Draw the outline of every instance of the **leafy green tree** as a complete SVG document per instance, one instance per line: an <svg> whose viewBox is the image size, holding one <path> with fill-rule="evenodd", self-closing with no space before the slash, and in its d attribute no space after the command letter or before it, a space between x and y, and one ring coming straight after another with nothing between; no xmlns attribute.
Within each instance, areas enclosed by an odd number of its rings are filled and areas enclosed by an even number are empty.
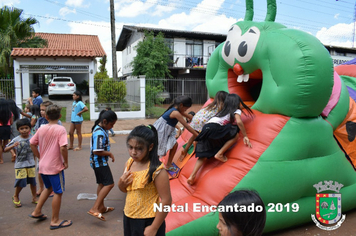
<svg viewBox="0 0 356 236"><path fill-rule="evenodd" d="M99 92L101 85L105 80L109 79L109 76L105 67L106 67L107 57L105 56L99 60L100 65L99 68L99 72L96 72L94 76L94 90L96 94L99 94Z"/></svg>
<svg viewBox="0 0 356 236"><path fill-rule="evenodd" d="M39 22L36 19L31 17L27 18L22 17L23 10L11 7L4 6L4 7L0 9L0 72L4 75L13 74L13 61L11 57L11 52L14 47L27 48L37 48L47 46L47 41L37 36L35 36L35 32L33 26Z"/></svg>
<svg viewBox="0 0 356 236"><path fill-rule="evenodd" d="M163 33L158 33L155 37L153 32L145 32L145 39L139 43L135 48L137 52L137 54L132 63L133 71L132 75L138 76L141 75L146 75L147 78L159 78L172 77L168 68L168 64L173 62L170 56L172 53L171 49L167 46L164 37Z"/></svg>
<svg viewBox="0 0 356 236"><path fill-rule="evenodd" d="M99 71L100 73L104 73L107 74L106 64L107 62L107 57L105 54L99 61L101 65L99 67Z"/></svg>

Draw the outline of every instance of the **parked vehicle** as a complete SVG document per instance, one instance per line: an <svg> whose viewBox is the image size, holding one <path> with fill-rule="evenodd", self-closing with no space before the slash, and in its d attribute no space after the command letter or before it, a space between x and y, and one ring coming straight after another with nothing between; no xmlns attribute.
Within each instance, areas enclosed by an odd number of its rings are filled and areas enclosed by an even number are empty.
<svg viewBox="0 0 356 236"><path fill-rule="evenodd" d="M72 95L76 90L76 85L73 81L71 77L55 77L49 82L48 87L48 92L49 98L54 95Z"/></svg>

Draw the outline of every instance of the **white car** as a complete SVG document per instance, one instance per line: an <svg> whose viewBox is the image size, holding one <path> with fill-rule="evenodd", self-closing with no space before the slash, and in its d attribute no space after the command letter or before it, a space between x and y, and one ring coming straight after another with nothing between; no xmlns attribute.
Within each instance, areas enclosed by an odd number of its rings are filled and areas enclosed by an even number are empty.
<svg viewBox="0 0 356 236"><path fill-rule="evenodd" d="M72 95L76 90L76 85L73 81L71 77L54 77L50 82L48 86L48 93L49 97L53 95Z"/></svg>

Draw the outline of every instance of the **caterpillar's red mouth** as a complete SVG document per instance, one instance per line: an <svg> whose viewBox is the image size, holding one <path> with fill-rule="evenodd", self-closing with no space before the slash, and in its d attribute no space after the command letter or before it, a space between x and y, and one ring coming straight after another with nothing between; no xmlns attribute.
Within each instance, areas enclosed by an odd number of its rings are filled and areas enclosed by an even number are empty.
<svg viewBox="0 0 356 236"><path fill-rule="evenodd" d="M250 74L243 74L243 70L235 66L234 69L229 69L228 72L228 85L229 93L235 93L239 95L244 102L250 106L252 106L257 100L259 96L262 85L262 73L259 69ZM240 78L237 77L240 75Z"/></svg>

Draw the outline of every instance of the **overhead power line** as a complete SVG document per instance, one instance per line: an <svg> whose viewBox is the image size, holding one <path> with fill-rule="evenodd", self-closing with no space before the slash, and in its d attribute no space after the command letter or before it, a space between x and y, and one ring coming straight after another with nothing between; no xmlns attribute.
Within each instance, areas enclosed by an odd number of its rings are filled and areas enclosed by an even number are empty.
<svg viewBox="0 0 356 236"><path fill-rule="evenodd" d="M101 15L96 14L91 12L89 12L73 7L72 8L76 10L76 12L92 17L108 21L111 19L108 17L104 17ZM63 7L70 7L66 5L56 1L48 0L43 0L50 3L56 5Z"/></svg>
<svg viewBox="0 0 356 236"><path fill-rule="evenodd" d="M234 7L231 9L223 9L215 10L215 6L211 5L207 5L197 8L198 3L200 2L192 0L188 2L184 2L180 0L172 0L168 1L164 0L156 0L153 5L176 8L174 9L181 9L185 11L202 13L203 14L214 15L214 16L223 14L228 17L239 18L240 14L242 19L245 12L245 8L244 4L234 1L224 1ZM312 21L301 17L297 17L280 13L279 14L277 9L277 16L283 16L283 21L279 22L289 27L293 27L300 28L307 31L315 31L320 30L324 22ZM79 13L95 18L104 20L108 22L108 25L66 19L58 17L54 17L31 14L25 14L31 16L59 21L72 22L72 23L88 25L105 28L109 28L109 17L104 17L100 15L86 11L80 10L77 8L73 8ZM326 15L331 15L321 9L334 9L335 4L331 7L323 6L325 8L320 8L325 2L318 0L311 3L309 1L301 0L299 2L304 2L305 7L296 6L288 1L280 1L276 4L283 4L295 8L301 9L304 11L311 11L315 13ZM255 20L259 21L264 21L266 9L264 8L255 6ZM60 3L50 0L43 0L45 1L58 6L63 7L67 5ZM342 8L351 9L345 5L350 3L340 2L344 4L338 10L352 14L348 11L340 9ZM350 20L351 23L350 17L340 15L339 18L344 18ZM140 0L129 0L132 2L144 2ZM319 11L315 11L315 6L318 6ZM305 24L301 24L301 22L306 22ZM310 5L314 6L308 8ZM122 29L117 27L116 27L116 29ZM174 6L170 5L174 3ZM257 13L261 12L261 14Z"/></svg>

